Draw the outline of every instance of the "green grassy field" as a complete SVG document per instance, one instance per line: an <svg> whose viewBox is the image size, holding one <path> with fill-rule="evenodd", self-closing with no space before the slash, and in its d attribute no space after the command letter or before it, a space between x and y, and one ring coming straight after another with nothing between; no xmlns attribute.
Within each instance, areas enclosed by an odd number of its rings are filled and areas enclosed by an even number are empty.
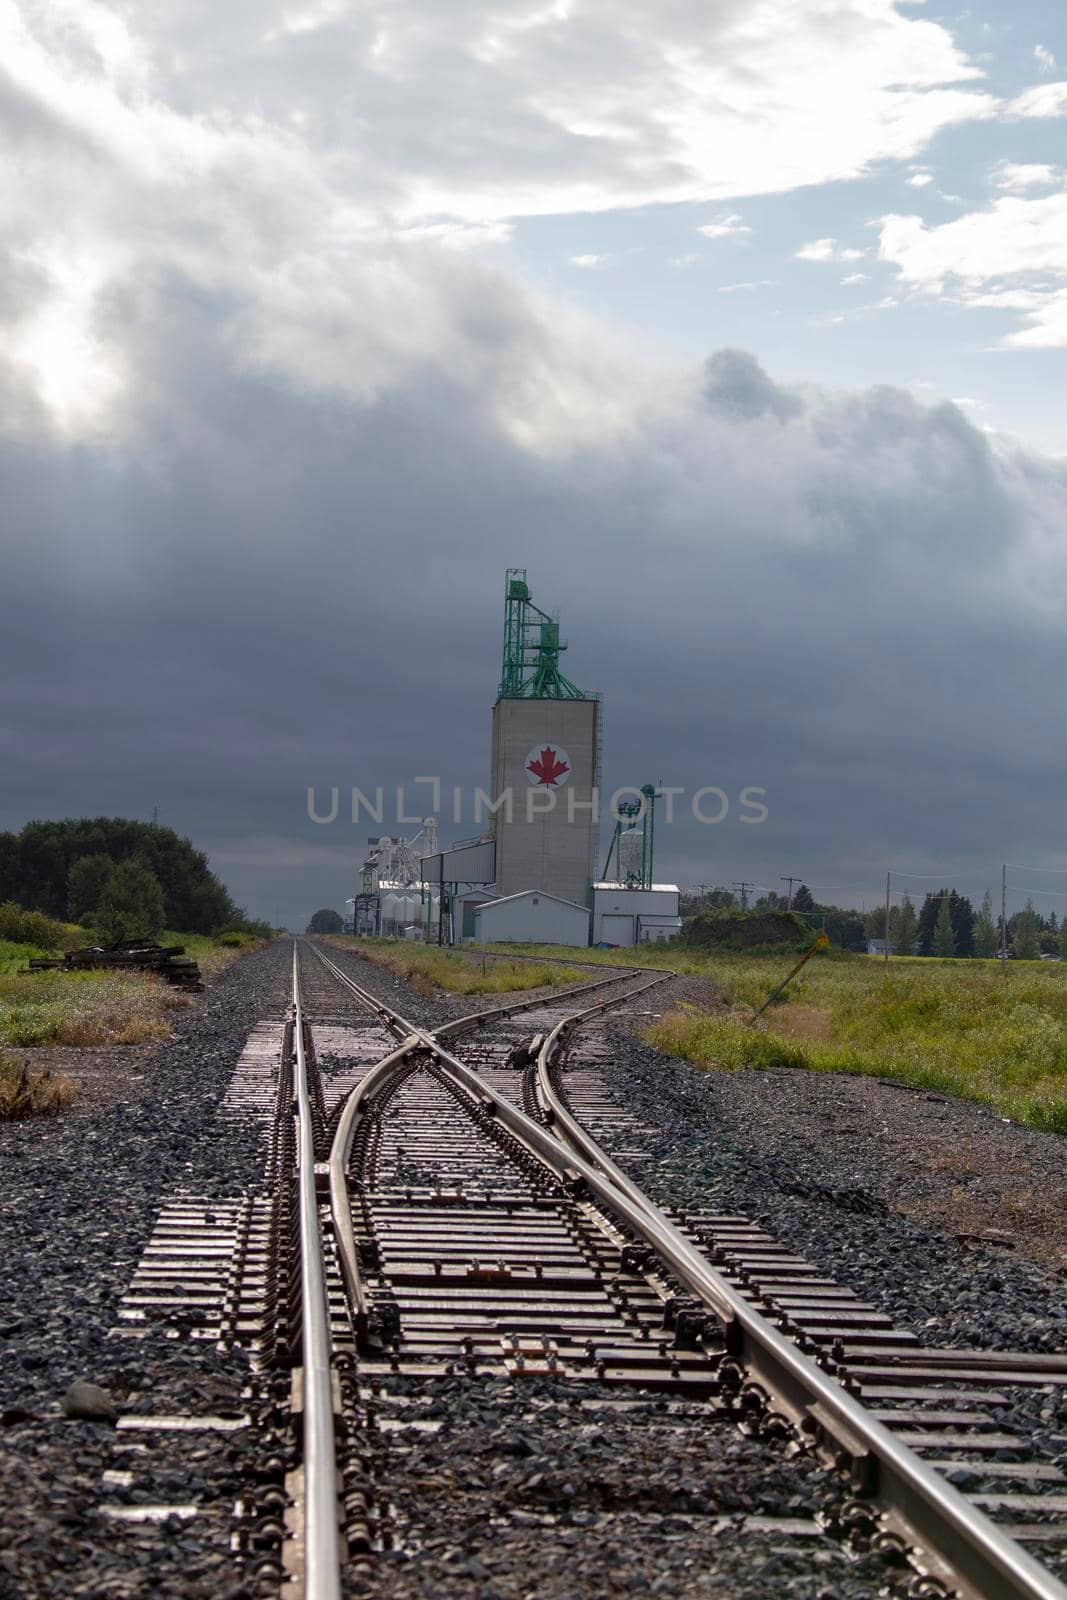
<svg viewBox="0 0 1067 1600"><path fill-rule="evenodd" d="M703 1068L722 1070L788 1068L882 1076L931 1090L975 1099L1020 1122L1049 1131L1067 1133L1067 964L902 958L885 961L835 951L814 956L785 995L752 1027L748 1017L791 968L796 957L697 952L674 946L633 951L636 962L706 978L719 990L717 1002L706 1007L683 1006L666 1013L645 1031L648 1041ZM581 960L620 962L628 951L581 951ZM557 953L537 946L508 946L545 956Z"/></svg>
<svg viewBox="0 0 1067 1600"><path fill-rule="evenodd" d="M138 1043L167 1037L171 1031L171 1013L190 1004L191 998L154 975L125 971L27 971L29 959L55 953L30 945L0 941L0 1044L24 1048L56 1044L87 1047ZM203 975L209 979L238 958L249 942L237 946L199 935L165 933L159 938L162 944L184 944L187 954L198 961Z"/></svg>
<svg viewBox="0 0 1067 1600"><path fill-rule="evenodd" d="M457 994L497 993L578 983L586 976L580 969L550 961L536 962L482 961L480 953L457 952L406 940L360 939L340 935L326 937L324 942L340 949L355 950L407 982L418 992L428 997L439 991Z"/></svg>
<svg viewBox="0 0 1067 1600"><path fill-rule="evenodd" d="M883 1076L935 1091L964 1096L986 1103L1010 1118L1047 1131L1067 1132L1067 970L1041 963L1012 963L1005 971L998 962L917 960L884 961L839 956L813 959L803 971L800 984L768 1010L755 1028L747 1017L789 967L788 959L720 956L708 959L706 973L722 990L722 1005L706 1011L682 1008L666 1014L648 1029L649 1042L702 1066L722 1069L788 1067Z"/></svg>

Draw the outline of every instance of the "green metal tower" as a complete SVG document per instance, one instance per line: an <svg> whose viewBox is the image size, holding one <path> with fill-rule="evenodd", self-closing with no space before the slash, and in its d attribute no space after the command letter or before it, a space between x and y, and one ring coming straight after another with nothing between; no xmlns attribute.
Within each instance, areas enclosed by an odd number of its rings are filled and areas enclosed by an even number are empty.
<svg viewBox="0 0 1067 1600"><path fill-rule="evenodd" d="M526 569L507 569L503 663L498 698L581 700L598 698L579 690L561 671L559 660L561 653L568 647L560 639L559 622L538 608L532 601L526 578Z"/></svg>

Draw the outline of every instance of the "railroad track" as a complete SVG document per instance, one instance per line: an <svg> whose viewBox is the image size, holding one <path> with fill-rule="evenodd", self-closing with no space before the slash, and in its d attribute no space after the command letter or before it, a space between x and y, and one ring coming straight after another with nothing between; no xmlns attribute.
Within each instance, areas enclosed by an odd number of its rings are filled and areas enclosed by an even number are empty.
<svg viewBox="0 0 1067 1600"><path fill-rule="evenodd" d="M292 1014L283 1084L291 1079L296 1113L296 1218L291 1226L289 1332L273 1342L274 1364L296 1364L302 1458L286 1484L293 1506L284 1548L291 1594L340 1596L344 1560L373 1561L376 1552L418 1535L391 1511L372 1448L383 1386L462 1374L545 1379L622 1394L651 1391L730 1414L750 1433L796 1446L833 1464L851 1485L834 1512L837 1532L900 1562L913 1596L958 1595L994 1600L1067 1600L1067 1590L1046 1564L1067 1538L1067 1481L996 1419L1020 1384L1067 1384L1067 1357L930 1349L743 1217L669 1214L633 1183L589 1129L633 1141L641 1131L606 1095L577 1045L583 1026L671 976L630 970L544 998L509 1001L427 1031L401 1016L315 947L294 945ZM319 1064L315 1043L344 1055L345 1012L378 1030L346 1077ZM313 1027L305 1015L302 982L329 1021Z"/></svg>

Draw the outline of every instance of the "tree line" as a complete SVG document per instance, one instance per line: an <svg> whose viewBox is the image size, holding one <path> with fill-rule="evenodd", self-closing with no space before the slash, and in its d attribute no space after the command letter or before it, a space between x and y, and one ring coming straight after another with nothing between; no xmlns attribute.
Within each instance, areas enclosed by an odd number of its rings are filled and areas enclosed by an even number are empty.
<svg viewBox="0 0 1067 1600"><path fill-rule="evenodd" d="M969 899L951 887L926 894L918 911L909 894L889 910L889 945L891 954L949 958L994 958L1002 948L1001 917L994 916L991 892L987 890L977 912ZM825 931L836 947L864 952L871 940L882 941L886 938L886 917L884 905L866 913L817 902L803 882L793 895L790 909L805 916L817 931ZM1067 923L1061 923L1054 911L1044 918L1029 899L1024 908L1007 919L1007 950L1015 959L1036 960L1044 954L1067 956ZM728 888L717 886L681 896L682 916L739 905L739 897ZM789 904L788 897L770 892L751 903L751 910L784 909Z"/></svg>
<svg viewBox="0 0 1067 1600"><path fill-rule="evenodd" d="M133 936L155 936L164 928L179 932L215 934L228 929L269 932L265 924L251 922L232 900L224 885L210 870L206 854L168 827L120 818L100 817L29 822L19 833L0 833L0 901L91 928L105 942Z"/></svg>
<svg viewBox="0 0 1067 1600"><path fill-rule="evenodd" d="M1067 957L1067 925L1061 923L1054 911L1044 918L1029 898L1023 909L1007 917L1006 940L1001 915L994 916L991 890L986 891L977 912L969 898L948 887L926 895L918 914L909 895L905 895L898 906L890 907L888 933L891 954L988 959L998 956L1006 943L1008 955L1020 960L1037 960L1043 955ZM886 938L886 914L883 906L867 914L865 921L869 938L881 941Z"/></svg>

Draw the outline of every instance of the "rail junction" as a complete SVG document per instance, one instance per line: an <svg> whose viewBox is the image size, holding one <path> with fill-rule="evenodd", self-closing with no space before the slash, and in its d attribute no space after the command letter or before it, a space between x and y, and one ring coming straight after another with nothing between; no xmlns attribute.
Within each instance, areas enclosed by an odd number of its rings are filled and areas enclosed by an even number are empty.
<svg viewBox="0 0 1067 1600"><path fill-rule="evenodd" d="M237 1100L262 1118L267 1192L247 1208L241 1270L200 1333L250 1345L257 1375L250 1410L274 1440L268 1469L235 1539L257 1594L341 1600L353 1570L366 1576L385 1553L417 1544L424 1531L395 1501L380 1443L388 1390L443 1379L549 1383L618 1398L653 1394L721 1419L781 1449L782 1460L813 1457L835 1469L838 1492L823 1525L844 1544L883 1555L889 1594L1013 1600L1067 1600L1061 1565L1067 1537L1067 1478L1002 1421L1013 1390L1067 1384L1067 1355L931 1348L743 1216L665 1210L624 1171L627 1141L640 1141L640 1125L603 1088L596 1019L640 1000L672 974L621 968L566 989L506 1001L429 1029L410 1021L314 943L293 943L291 1004L284 1026L254 1042ZM196 1245L173 1236L144 1262L133 1288L160 1302L181 1271L196 1277Z"/></svg>

